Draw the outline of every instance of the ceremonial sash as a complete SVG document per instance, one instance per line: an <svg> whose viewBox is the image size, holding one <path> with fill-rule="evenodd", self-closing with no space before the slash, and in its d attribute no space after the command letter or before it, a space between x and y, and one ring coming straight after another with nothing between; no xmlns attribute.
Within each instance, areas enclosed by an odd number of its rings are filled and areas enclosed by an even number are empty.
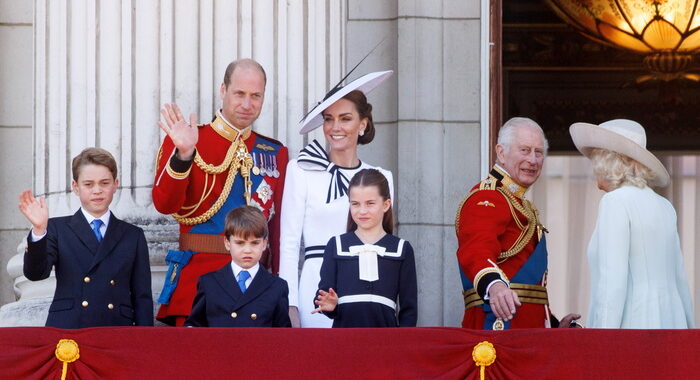
<svg viewBox="0 0 700 380"><path fill-rule="evenodd" d="M534 251L528 259L510 280L511 286L517 293L522 294L530 295L530 297L521 298L521 302L543 304L547 304L546 292L534 287L540 284L548 266L546 240L544 234ZM480 306L486 315L485 318L483 329L487 330L491 330L496 318L489 304L483 303L484 304L472 306ZM473 284L471 282L460 268L460 274L465 295L475 292ZM504 329L510 329L510 321L504 323ZM464 304L466 307L471 305ZM467 301L466 295L464 300Z"/></svg>

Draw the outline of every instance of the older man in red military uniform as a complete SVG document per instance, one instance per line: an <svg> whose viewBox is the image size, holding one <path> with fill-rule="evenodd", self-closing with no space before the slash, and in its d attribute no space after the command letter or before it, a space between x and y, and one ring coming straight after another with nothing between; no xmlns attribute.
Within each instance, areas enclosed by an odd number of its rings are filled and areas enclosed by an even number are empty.
<svg viewBox="0 0 700 380"><path fill-rule="evenodd" d="M473 188L459 207L455 224L459 244L457 253L464 291L465 312L462 326L466 328L496 330L520 328L550 327L551 320L565 328L579 315L569 314L560 322L550 318L546 286L547 254L544 235L546 231L539 221L536 207L523 197L528 188L539 178L547 148L547 143L542 130L534 121L526 118L513 118L505 123L499 132L498 143L496 147L497 161L487 178Z"/></svg>
<svg viewBox="0 0 700 380"><path fill-rule="evenodd" d="M182 325L190 312L199 276L218 269L230 262L231 257L224 245L224 218L229 211L242 205L251 205L260 209L269 221L270 239L270 253L260 261L276 274L278 270L279 220L285 172L288 159L287 149L280 142L252 131L252 124L259 116L264 100L266 77L261 64L249 59L241 59L228 65L220 91L223 106L210 124L196 125L196 115L191 114L187 122L176 105L167 105L160 111L166 123L158 122L159 127L167 134L159 150L152 194L155 207L159 212L172 215L180 225L180 250L168 252L166 259L169 268L159 300L161 305L157 318L167 324Z"/></svg>

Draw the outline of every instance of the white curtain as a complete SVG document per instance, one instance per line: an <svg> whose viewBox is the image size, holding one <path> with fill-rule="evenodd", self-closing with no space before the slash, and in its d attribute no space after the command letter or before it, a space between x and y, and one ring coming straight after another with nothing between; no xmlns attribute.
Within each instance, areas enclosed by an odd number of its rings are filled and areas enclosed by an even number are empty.
<svg viewBox="0 0 700 380"><path fill-rule="evenodd" d="M552 310L559 318L570 312L582 314L584 325L587 317L590 288L590 281L586 253L588 242L595 226L599 201L604 193L595 186L590 161L581 155L571 156L550 156L546 158L543 173L528 195L539 210L542 222L549 231L547 238L549 257L548 291ZM695 305L700 304L700 292L695 290L700 283L700 259L695 259L700 240L700 155L659 155L671 174L672 182L669 187L655 190L671 201L678 213L678 226L684 258L686 274ZM695 312L696 325L700 325L700 313Z"/></svg>

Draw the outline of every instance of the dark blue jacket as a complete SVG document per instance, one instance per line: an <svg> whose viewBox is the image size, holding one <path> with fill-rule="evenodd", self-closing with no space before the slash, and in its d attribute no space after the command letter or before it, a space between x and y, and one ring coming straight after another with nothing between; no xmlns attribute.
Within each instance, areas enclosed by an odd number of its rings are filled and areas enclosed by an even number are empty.
<svg viewBox="0 0 700 380"><path fill-rule="evenodd" d="M118 219L112 213L103 241L99 244L81 209L73 215L49 219L46 236L36 242L31 242L31 231L28 237L28 247L24 257L24 275L31 281L47 279L55 266L56 290L50 307L46 326L71 329L100 326L125 326L132 325L153 326L153 304L151 288L151 276L147 243L142 229Z"/></svg>
<svg viewBox="0 0 700 380"><path fill-rule="evenodd" d="M292 327L289 317L288 288L286 281L269 273L261 266L244 294L240 291L230 263L218 270L202 275L199 279L191 313L185 323L186 326L203 327Z"/></svg>
<svg viewBox="0 0 700 380"><path fill-rule="evenodd" d="M333 320L333 327L415 327L417 323L417 282L414 253L409 242L388 233L373 245L382 247L394 254L376 258L379 279L371 282L359 279L359 256L346 255L350 247L364 244L353 231L331 238L326 246L320 274L319 289L326 291L333 287L339 298L339 303L334 311L323 313ZM381 303L370 301L342 302L343 296L381 297L398 304L398 310Z"/></svg>

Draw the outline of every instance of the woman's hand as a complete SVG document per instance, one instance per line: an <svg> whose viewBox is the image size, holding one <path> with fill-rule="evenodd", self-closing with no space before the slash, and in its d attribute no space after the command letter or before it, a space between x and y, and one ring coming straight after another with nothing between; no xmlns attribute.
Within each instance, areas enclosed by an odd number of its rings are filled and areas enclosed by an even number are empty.
<svg viewBox="0 0 700 380"><path fill-rule="evenodd" d="M338 302L338 297L336 293L333 288L330 288L328 292L323 290L319 290L319 294L314 302L318 307L311 312L312 314L320 312L329 312L334 311L336 307Z"/></svg>
<svg viewBox="0 0 700 380"><path fill-rule="evenodd" d="M48 208L44 197L37 199L35 198L30 190L24 190L19 197L19 209L22 213L33 226L33 233L38 236L44 235L46 232L49 216Z"/></svg>

